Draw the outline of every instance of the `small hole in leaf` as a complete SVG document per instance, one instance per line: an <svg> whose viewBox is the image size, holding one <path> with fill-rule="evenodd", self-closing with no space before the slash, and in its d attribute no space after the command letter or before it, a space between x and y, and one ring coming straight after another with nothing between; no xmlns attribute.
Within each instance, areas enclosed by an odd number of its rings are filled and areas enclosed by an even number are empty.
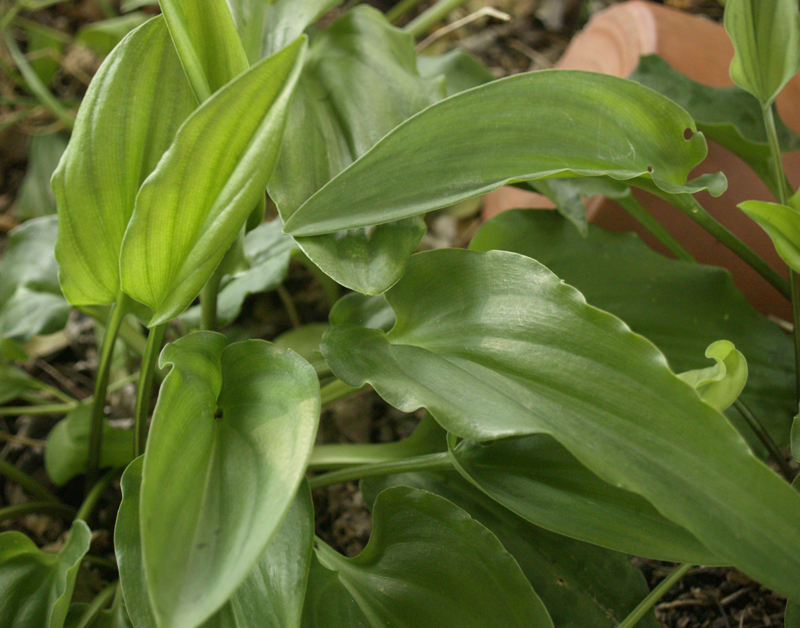
<svg viewBox="0 0 800 628"><path fill-rule="evenodd" d="M556 583L558 586L564 586L566 585L565 581L561 578L559 578L561 577L557 578Z"/></svg>
<svg viewBox="0 0 800 628"><path fill-rule="evenodd" d="M686 141L690 140L693 137L694 133L691 129L688 128L684 130L683 136Z"/></svg>
<svg viewBox="0 0 800 628"><path fill-rule="evenodd" d="M648 166L646 171L652 174L654 171L653 167L652 166Z"/></svg>

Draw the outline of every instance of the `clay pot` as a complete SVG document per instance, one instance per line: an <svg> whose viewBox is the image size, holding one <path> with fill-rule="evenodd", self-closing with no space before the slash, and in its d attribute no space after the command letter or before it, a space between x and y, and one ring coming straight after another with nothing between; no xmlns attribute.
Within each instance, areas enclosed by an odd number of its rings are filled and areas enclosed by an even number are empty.
<svg viewBox="0 0 800 628"><path fill-rule="evenodd" d="M733 53L733 47L723 27L712 21L641 0L633 0L612 7L595 15L583 31L574 38L557 65L561 68L590 70L625 77L635 69L640 55L657 53L674 68L698 82L719 87L733 85L728 72ZM635 195L651 212L700 262L724 267L730 270L737 286L760 312L789 320L791 313L788 301L747 265L678 210L652 195L636 190ZM696 197L705 208L781 273L786 275L786 266L776 254L768 236L735 206L747 199L774 200L766 187L741 160L726 149L710 141L708 157L691 175L721 171L728 177L728 190L716 199L703 192ZM596 197L587 201L587 215L593 223L615 231L635 231L656 250L666 253L663 247L623 210L612 201L603 197ZM545 197L509 188L501 188L485 198L484 218L514 207L554 207ZM800 132L800 77L796 76L776 99L779 113L784 122L796 132ZM784 163L793 186L800 184L800 153L784 155Z"/></svg>

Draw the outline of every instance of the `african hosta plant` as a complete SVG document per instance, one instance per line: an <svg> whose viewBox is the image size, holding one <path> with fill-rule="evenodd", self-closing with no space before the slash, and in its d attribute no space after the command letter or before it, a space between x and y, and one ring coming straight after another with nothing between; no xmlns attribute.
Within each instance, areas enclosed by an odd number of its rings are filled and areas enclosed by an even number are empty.
<svg viewBox="0 0 800 628"><path fill-rule="evenodd" d="M734 70L743 106L756 105L764 123L730 113L697 122L677 103L636 82L581 72L547 71L490 81L477 63L461 54L418 60L411 34L395 29L371 7L341 12L324 30L309 28L336 0L215 1L162 0L162 14L136 28L111 52L89 88L53 182L59 220L34 220L11 237L0 287L0 321L23 294L50 295L62 309L5 337L14 344L63 324L64 307L53 284L52 241L61 290L68 303L106 319L94 397L82 403L62 399L66 415L48 437L44 462L54 485L85 474L88 492L59 553L43 552L18 531L0 534L0 626L229 627L533 627L657 625L642 576L628 561L628 553L682 563L668 585L694 564L733 566L792 600L800 600L800 495L762 460L787 442L797 405L792 341L749 307L724 271L660 257L635 239L588 228L575 200L595 189L612 195L647 222L630 193L630 185L657 193L707 225L788 295L795 289L705 215L692 193L724 191L722 174L686 179L707 152L703 131L729 139L779 192L779 204L743 207L766 227L791 267L797 269L796 210L776 156L797 140L771 117L773 96L799 65L797 3L728 0L728 25L738 51ZM276 287L298 249L310 265L352 291L335 304L323 333L318 325L271 342L259 339L232 342L214 329L236 317L246 295ZM512 212L483 225L468 250L414 252L425 230L424 214L509 183L536 187L560 200L561 214ZM314 445L321 406L368 386L401 411L428 410L408 440L380 445ZM362 554L348 559L315 536L310 489L358 479L374 516L371 540ZM113 535L119 578L87 605L71 603L80 564L89 557L93 506L120 473L122 498ZM109 425L103 413L117 337L142 354L133 431ZM0 470L38 499L20 510L71 513L51 491L9 464ZM37 401L41 384L5 363L0 399ZM167 326L178 316L192 331L163 346ZM281 217L263 224L266 190Z"/></svg>

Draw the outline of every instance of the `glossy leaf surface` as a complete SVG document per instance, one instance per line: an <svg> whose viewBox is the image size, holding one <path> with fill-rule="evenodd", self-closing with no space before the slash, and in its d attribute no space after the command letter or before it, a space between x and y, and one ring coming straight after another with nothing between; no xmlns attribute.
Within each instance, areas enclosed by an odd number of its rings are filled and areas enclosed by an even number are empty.
<svg viewBox="0 0 800 628"><path fill-rule="evenodd" d="M80 107L70 143L54 175L52 183L58 206L59 230L55 251L59 266L59 279L67 300L74 305L93 305L116 301L120 287L120 247L140 185L151 172L173 140L177 130L196 105L163 19L158 16L129 34L106 59L96 74Z"/></svg>
<svg viewBox="0 0 800 628"><path fill-rule="evenodd" d="M641 495L668 518L694 535L715 555L775 589L797 596L800 570L800 496L754 456L730 423L669 370L665 359L649 341L631 332L618 318L587 305L582 296L534 260L513 253L442 250L414 255L402 280L385 294L399 321L388 335L376 330L345 326L331 328L321 349L335 375L353 387L368 382L390 403L406 412L424 405L449 432L477 442L524 434L550 434L578 460L607 483Z"/></svg>
<svg viewBox="0 0 800 628"><path fill-rule="evenodd" d="M677 375L691 385L705 402L720 411L727 410L740 395L746 384L748 372L746 360L730 341L721 340L710 344L704 355L714 360L715 366L690 371Z"/></svg>
<svg viewBox="0 0 800 628"><path fill-rule="evenodd" d="M696 132L689 140L684 139L685 129L696 130L694 122L682 109L667 99L632 82L608 76L577 71L555 70L511 76L445 99L412 118L383 138L375 147L308 200L286 221L285 230L294 237L326 233L418 215L493 190L508 182L554 177L607 175L620 180L650 179L667 192L694 191L711 185L717 195L725 188L719 177L686 183L687 174L707 154L704 138ZM402 173L403 181L413 181L415 185L403 185L393 173Z"/></svg>
<svg viewBox="0 0 800 628"><path fill-rule="evenodd" d="M56 486L62 486L75 476L86 472L91 424L91 406L85 403L73 411L55 425L48 435L45 447L44 463L48 476ZM100 468L125 467L133 458L133 431L113 427L104 420L102 446L100 464Z"/></svg>
<svg viewBox="0 0 800 628"><path fill-rule="evenodd" d="M285 146L268 189L285 222L311 196L368 150L382 137L407 118L439 99L442 95L439 81L422 79L418 76L412 36L389 25L377 10L367 7L358 7L343 16L314 40L290 111L285 137ZM412 218L388 224L311 238L298 238L297 242L312 261L339 283L355 290L371 294L382 292L401 276L406 261L426 231L421 218Z"/></svg>
<svg viewBox="0 0 800 628"><path fill-rule="evenodd" d="M0 337L8 338L25 343L36 335L53 333L63 328L66 323L69 307L62 294L58 281L58 269L53 251L58 231L56 216L47 216L28 221L9 232L5 251L0 266Z"/></svg>
<svg viewBox="0 0 800 628"><path fill-rule="evenodd" d="M225 347L225 337L211 332L195 332L167 346L161 355L160 366L173 365L159 393L144 460L140 520L145 569L151 603L160 626L191 628L201 625L227 601L253 567L291 505L313 445L319 414L319 388L315 370L299 356L263 341L247 341Z"/></svg>
<svg viewBox="0 0 800 628"><path fill-rule="evenodd" d="M731 77L736 84L756 97L763 104L771 104L784 85L800 68L800 17L796 0L728 0L725 5L725 27L734 45L735 53L730 69Z"/></svg>
<svg viewBox="0 0 800 628"><path fill-rule="evenodd" d="M796 272L800 271L800 211L789 206L761 201L747 201L737 205L740 209L758 224L770 237L777 252L790 268Z"/></svg>
<svg viewBox="0 0 800 628"><path fill-rule="evenodd" d="M87 525L82 520L75 520L62 549L57 553L42 552L27 536L15 531L0 533L0 626L7 628L27 627L62 628L68 612L77 573L81 560L89 548L91 533Z"/></svg>
<svg viewBox="0 0 800 628"><path fill-rule="evenodd" d="M136 206L122 245L120 264L123 290L135 299L151 307L154 313L150 326L162 323L181 313L199 293L234 241L265 189L279 152L287 108L304 57L305 41L299 38L292 46L252 67L207 100L187 119L158 167L144 183L136 199Z"/></svg>
<svg viewBox="0 0 800 628"><path fill-rule="evenodd" d="M299 628L313 543L313 506L307 484L303 483L283 521L253 569L220 610L203 624L203 628ZM137 628L157 628L149 602L143 566L139 525L139 506L142 460L138 459L128 467L122 479L123 499L115 531L115 547L120 568L120 576L126 600Z"/></svg>
<svg viewBox="0 0 800 628"><path fill-rule="evenodd" d="M304 628L333 628L401 626L436 626L442 628L484 628L488 626L551 628L553 624L546 610L515 562L492 533L462 510L445 499L424 491L396 486L383 492L375 500L373 530L368 545L358 557L348 559L326 546L318 546L315 551L319 563L312 566L303 624Z"/></svg>
<svg viewBox="0 0 800 628"><path fill-rule="evenodd" d="M482 225L470 247L479 250L501 249L516 252L535 258L585 295L588 302L621 318L636 332L648 338L665 354L673 370L679 372L705 368L709 363L702 357L709 344L722 338L730 340L744 354L748 364L748 381L741 398L762 422L775 440L782 445L787 443L792 418L797 412L792 341L779 327L758 314L734 286L729 274L722 269L672 260L655 253L635 236L628 234L613 234L592 226L588 238L582 238L571 225L551 212L509 211ZM766 454L763 446L734 408L726 413L755 450Z"/></svg>
<svg viewBox="0 0 800 628"><path fill-rule="evenodd" d="M532 525L491 499L454 473L417 473L367 479L361 481L361 490L368 504L372 503L381 491L392 486L407 486L428 491L448 499L494 533L508 552L513 556L541 599L558 628L615 628L647 594L648 590L641 572L633 566L627 556L556 534ZM659 625L652 613L640 619L639 628L654 628Z"/></svg>

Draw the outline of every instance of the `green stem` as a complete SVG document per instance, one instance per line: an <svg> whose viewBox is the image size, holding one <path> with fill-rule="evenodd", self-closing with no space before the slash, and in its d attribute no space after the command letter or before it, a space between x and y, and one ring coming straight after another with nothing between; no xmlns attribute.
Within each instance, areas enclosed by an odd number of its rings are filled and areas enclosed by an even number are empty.
<svg viewBox="0 0 800 628"><path fill-rule="evenodd" d="M314 477L309 482L312 489L369 477L383 476L398 473L413 472L438 469L449 468L451 464L449 454L445 452L413 457L401 460L393 460L372 464L349 467Z"/></svg>
<svg viewBox="0 0 800 628"><path fill-rule="evenodd" d="M15 466L6 460L0 459L0 475L1 475L17 483L33 496L43 500L57 504L61 504L61 501L51 492L41 484L26 473Z"/></svg>
<svg viewBox="0 0 800 628"><path fill-rule="evenodd" d="M5 31L17 15L22 8L21 2L15 2L1 18L0 16L0 31Z"/></svg>
<svg viewBox="0 0 800 628"><path fill-rule="evenodd" d="M321 405L324 407L331 404L356 392L363 390L367 386L360 388L355 388L348 385L340 380L336 379L334 381L322 387L320 391L321 399Z"/></svg>
<svg viewBox="0 0 800 628"><path fill-rule="evenodd" d="M217 310L218 292L222 274L216 270L200 293L201 307L201 329L205 330L216 331L217 327Z"/></svg>
<svg viewBox="0 0 800 628"><path fill-rule="evenodd" d="M35 385L38 389L67 404L73 404L78 401L54 386L51 386L43 382L37 381Z"/></svg>
<svg viewBox="0 0 800 628"><path fill-rule="evenodd" d="M277 286L276 291L289 318L293 328L296 329L302 326L302 322L293 300L287 289L281 284Z"/></svg>
<svg viewBox="0 0 800 628"><path fill-rule="evenodd" d="M13 38L8 33L2 32L3 38L12 58L30 91L68 130L72 130L74 123L74 118L51 93L38 77L35 72L19 49Z"/></svg>
<svg viewBox="0 0 800 628"><path fill-rule="evenodd" d="M616 628L633 628L678 581L683 578L694 565L688 564L683 564L678 567L652 590L640 603Z"/></svg>
<svg viewBox="0 0 800 628"><path fill-rule="evenodd" d="M134 448L134 458L144 453L146 440L147 420L149 413L152 387L156 366L156 361L162 345L167 324L162 324L151 329L142 362L135 409Z"/></svg>
<svg viewBox="0 0 800 628"><path fill-rule="evenodd" d="M91 626L99 612L105 608L116 592L119 584L115 582L104 589L97 595L87 607L77 624L75 624L75 628L87 628Z"/></svg>
<svg viewBox="0 0 800 628"><path fill-rule="evenodd" d="M37 513L45 513L67 517L72 515L75 511L71 508L63 504L58 504L50 502L27 502L10 506L4 508L0 508L0 521L3 521L28 514Z"/></svg>
<svg viewBox="0 0 800 628"><path fill-rule="evenodd" d="M104 422L104 409L106 398L113 351L118 331L123 320L128 311L129 304L128 298L121 292L116 302L112 307L103 339L99 360L97 377L93 396L88 458L87 462L88 474L88 484L93 484L97 477L101 456L103 426Z"/></svg>
<svg viewBox="0 0 800 628"><path fill-rule="evenodd" d="M748 424L752 430L761 441L767 449L774 462L777 464L785 478L790 482L793 480L794 475L781 452L772 438L758 419L741 399L737 399L733 404Z"/></svg>
<svg viewBox="0 0 800 628"><path fill-rule="evenodd" d="M117 468L112 468L98 481L92 487L81 506L75 518L87 521L99 499L114 479L123 469Z"/></svg>
<svg viewBox="0 0 800 628"><path fill-rule="evenodd" d="M401 17L415 8L423 0L402 0L385 13L386 20L392 23L396 22Z"/></svg>
<svg viewBox="0 0 800 628"><path fill-rule="evenodd" d="M695 261L693 257L668 230L659 223L638 201L631 192L627 196L613 199L616 202L636 220L649 232L670 252L678 259L691 262Z"/></svg>
<svg viewBox="0 0 800 628"><path fill-rule="evenodd" d="M404 444L404 441L392 443L386 443L328 444L316 445L313 450L307 466L312 470L333 469L356 465L379 464L415 454L407 448L402 449L397 446Z"/></svg>
<svg viewBox="0 0 800 628"><path fill-rule="evenodd" d="M0 407L0 416L12 416L27 415L36 416L56 414L67 414L79 406L79 402L74 402L67 404L48 404L25 406L8 406Z"/></svg>
<svg viewBox="0 0 800 628"><path fill-rule="evenodd" d="M404 27L405 31L410 33L416 38L421 36L450 13L467 2L467 0L440 0Z"/></svg>

